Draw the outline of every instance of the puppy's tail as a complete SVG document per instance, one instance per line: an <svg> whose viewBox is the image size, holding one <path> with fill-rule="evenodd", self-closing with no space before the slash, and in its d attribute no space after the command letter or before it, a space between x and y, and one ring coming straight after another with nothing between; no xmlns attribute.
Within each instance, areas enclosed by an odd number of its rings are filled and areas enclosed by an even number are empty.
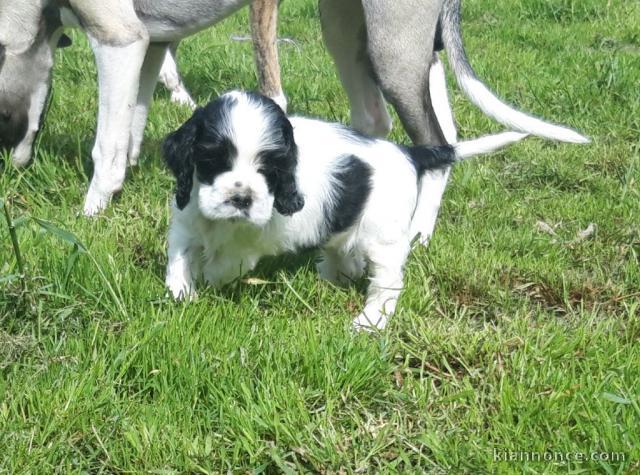
<svg viewBox="0 0 640 475"><path fill-rule="evenodd" d="M424 172L443 169L455 163L477 155L485 154L493 152L519 141L528 136L529 134L517 132L506 132L497 134L485 136L474 140L462 141L452 145L436 146L429 146L423 145L408 147L406 149L411 160L418 171L418 175L422 175Z"/></svg>
<svg viewBox="0 0 640 475"><path fill-rule="evenodd" d="M450 63L459 86L472 103L478 107L486 114L495 120L511 129L550 139L574 143L589 143L589 139L573 130L566 127L549 123L515 109L503 102L479 80L469 62L462 41L460 11L460 0L445 0L441 16L442 38Z"/></svg>

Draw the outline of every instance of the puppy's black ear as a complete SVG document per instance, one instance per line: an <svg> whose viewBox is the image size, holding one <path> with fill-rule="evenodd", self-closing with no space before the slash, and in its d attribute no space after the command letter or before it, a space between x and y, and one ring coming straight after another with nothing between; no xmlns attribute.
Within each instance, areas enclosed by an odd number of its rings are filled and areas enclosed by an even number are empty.
<svg viewBox="0 0 640 475"><path fill-rule="evenodd" d="M191 118L178 129L167 136L164 141L162 147L162 152L167 165L175 177L177 182L176 187L176 202L179 209L183 209L188 204L193 184L194 162L193 156L194 146L199 132L203 108L198 108L194 113Z"/></svg>
<svg viewBox="0 0 640 475"><path fill-rule="evenodd" d="M294 139L293 128L290 122L283 114L281 126L284 140L284 153L282 158L282 162L278 168L274 189L274 206L281 215L288 216L300 211L304 206L305 202L303 197L298 191L296 179L296 173L298 158L298 150Z"/></svg>

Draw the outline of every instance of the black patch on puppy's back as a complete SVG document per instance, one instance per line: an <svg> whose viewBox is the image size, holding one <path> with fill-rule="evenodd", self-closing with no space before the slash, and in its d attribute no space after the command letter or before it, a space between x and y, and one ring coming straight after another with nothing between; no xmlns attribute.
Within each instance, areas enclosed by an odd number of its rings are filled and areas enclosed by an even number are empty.
<svg viewBox="0 0 640 475"><path fill-rule="evenodd" d="M342 164L333 174L333 199L331 203L325 205L324 211L327 230L331 235L344 231L354 224L361 215L368 199L372 188L371 180L372 168L357 156L351 155L344 157Z"/></svg>

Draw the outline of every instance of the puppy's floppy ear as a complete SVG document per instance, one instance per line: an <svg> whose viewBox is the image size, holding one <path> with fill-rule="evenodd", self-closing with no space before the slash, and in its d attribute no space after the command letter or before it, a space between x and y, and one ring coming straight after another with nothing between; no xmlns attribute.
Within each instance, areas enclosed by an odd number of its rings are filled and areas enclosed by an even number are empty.
<svg viewBox="0 0 640 475"><path fill-rule="evenodd" d="M293 128L287 117L283 117L281 126L284 140L284 153L282 162L280 167L278 167L276 179L274 185L274 206L281 215L288 216L300 211L305 203L303 196L298 191L296 180L296 171L298 159L298 153L297 146L294 139Z"/></svg>
<svg viewBox="0 0 640 475"><path fill-rule="evenodd" d="M198 108L193 114L191 118L178 129L167 136L164 141L162 147L162 152L167 165L176 178L176 202L179 209L183 209L188 204L193 184L194 162L193 156L195 143L199 134L200 125L202 120L203 108Z"/></svg>

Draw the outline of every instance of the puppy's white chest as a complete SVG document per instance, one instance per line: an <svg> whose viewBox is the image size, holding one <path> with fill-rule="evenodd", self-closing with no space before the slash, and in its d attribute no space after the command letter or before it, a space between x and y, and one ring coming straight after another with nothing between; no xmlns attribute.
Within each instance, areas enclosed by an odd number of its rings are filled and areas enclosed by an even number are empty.
<svg viewBox="0 0 640 475"><path fill-rule="evenodd" d="M262 231L254 226L234 223L220 222L215 223L203 221L199 224L202 249L202 271L204 279L211 285L219 287L229 283L255 268L264 253L260 244Z"/></svg>

